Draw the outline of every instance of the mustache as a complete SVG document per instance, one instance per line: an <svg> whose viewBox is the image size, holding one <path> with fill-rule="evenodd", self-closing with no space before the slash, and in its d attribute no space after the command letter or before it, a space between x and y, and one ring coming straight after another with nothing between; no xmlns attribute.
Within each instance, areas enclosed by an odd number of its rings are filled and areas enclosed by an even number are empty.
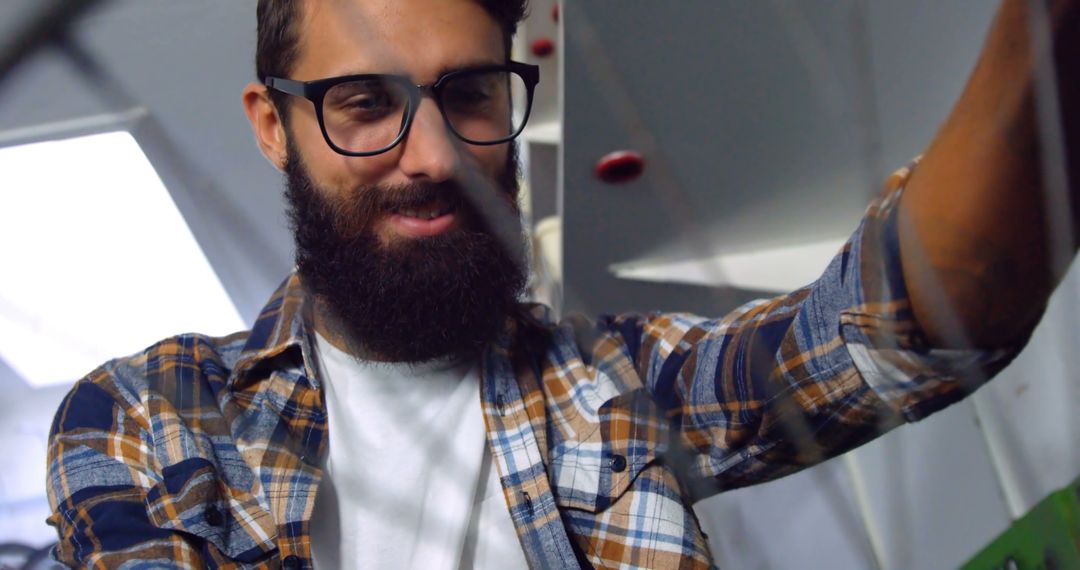
<svg viewBox="0 0 1080 570"><path fill-rule="evenodd" d="M437 203L456 210L465 207L467 201L459 184L455 180L441 183L407 183L381 187L374 189L360 190L361 193L370 194L370 212L377 214L385 214L394 213L408 209L416 209L432 203Z"/></svg>
<svg viewBox="0 0 1080 570"><path fill-rule="evenodd" d="M321 199L313 187L306 192L307 198L317 201L326 209L323 218L333 223L340 234L346 236L354 236L364 233L380 218L406 210L414 210L434 203L445 209L454 211L466 220L476 221L477 212L461 187L456 181L434 182L415 182L389 185L381 184L365 185L332 199Z"/></svg>

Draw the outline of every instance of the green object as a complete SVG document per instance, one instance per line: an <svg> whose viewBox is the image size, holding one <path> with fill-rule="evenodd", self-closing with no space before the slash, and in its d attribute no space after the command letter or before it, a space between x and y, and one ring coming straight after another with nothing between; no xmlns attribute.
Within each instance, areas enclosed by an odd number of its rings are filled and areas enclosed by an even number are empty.
<svg viewBox="0 0 1080 570"><path fill-rule="evenodd" d="M961 570L1080 570L1080 478L1064 489L1052 493L963 566Z"/></svg>

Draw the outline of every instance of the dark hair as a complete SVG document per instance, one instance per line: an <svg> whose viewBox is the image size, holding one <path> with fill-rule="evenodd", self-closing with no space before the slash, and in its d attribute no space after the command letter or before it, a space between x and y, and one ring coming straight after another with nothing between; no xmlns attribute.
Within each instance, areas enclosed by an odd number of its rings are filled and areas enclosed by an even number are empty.
<svg viewBox="0 0 1080 570"><path fill-rule="evenodd" d="M260 82L264 82L267 76L288 77L299 55L299 32L301 17L301 5L304 0L258 0L257 19L256 74ZM512 40L518 24L526 17L529 0L477 0L501 27L503 32L505 53L509 56ZM271 90L271 98L280 110L284 109L286 95Z"/></svg>

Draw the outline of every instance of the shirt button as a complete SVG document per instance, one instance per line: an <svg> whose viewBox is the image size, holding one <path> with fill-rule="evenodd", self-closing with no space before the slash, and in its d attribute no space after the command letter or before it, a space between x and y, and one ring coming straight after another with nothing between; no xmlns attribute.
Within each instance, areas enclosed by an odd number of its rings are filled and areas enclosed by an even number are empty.
<svg viewBox="0 0 1080 570"><path fill-rule="evenodd" d="M283 561L282 569L286 570L300 570L303 566L301 559L295 555L291 555L286 557Z"/></svg>
<svg viewBox="0 0 1080 570"><path fill-rule="evenodd" d="M210 506L204 514L204 519L207 524L214 527L218 527L222 525L224 521L223 515L219 508L215 506Z"/></svg>
<svg viewBox="0 0 1080 570"><path fill-rule="evenodd" d="M618 454L616 454L611 457L610 462L610 466L613 472L623 472L627 466L627 462L625 456Z"/></svg>
<svg viewBox="0 0 1080 570"><path fill-rule="evenodd" d="M529 494L527 492L523 492L523 498L526 507L529 513L533 514L534 505Z"/></svg>

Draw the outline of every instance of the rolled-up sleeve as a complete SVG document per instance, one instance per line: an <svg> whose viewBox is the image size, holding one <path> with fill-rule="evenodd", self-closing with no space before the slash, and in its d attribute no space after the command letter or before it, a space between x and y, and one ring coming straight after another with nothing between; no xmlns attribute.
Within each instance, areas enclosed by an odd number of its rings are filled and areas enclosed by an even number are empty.
<svg viewBox="0 0 1080 570"><path fill-rule="evenodd" d="M883 194L869 209L862 225L852 240L856 264L853 277L858 279L846 295L850 300L840 316L841 335L848 353L860 376L878 396L909 421L916 421L956 401L977 388L1008 364L1018 353L1023 345L987 350L955 350L928 347L912 311L901 267L897 218L900 197L915 163L891 176Z"/></svg>

